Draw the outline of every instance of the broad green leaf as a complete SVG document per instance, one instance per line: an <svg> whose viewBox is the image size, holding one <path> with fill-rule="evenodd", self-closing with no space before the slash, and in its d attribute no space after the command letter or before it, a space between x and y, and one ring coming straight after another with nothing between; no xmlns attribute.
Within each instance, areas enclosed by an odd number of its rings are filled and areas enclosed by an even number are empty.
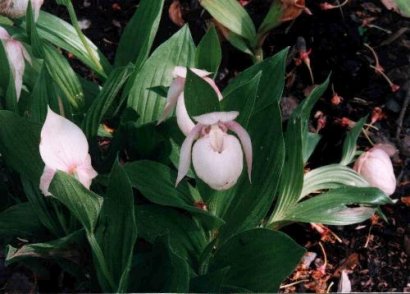
<svg viewBox="0 0 410 294"><path fill-rule="evenodd" d="M144 64L141 69L137 69L131 78L127 86L129 88L127 106L133 108L140 115L139 124L155 121L159 118L163 110L165 103L165 99L154 92L148 89L155 86L169 86L173 80L172 73L175 66L191 66L194 64L195 54L194 56L195 47L187 25L181 29L168 40L158 47L147 60Z"/></svg>
<svg viewBox="0 0 410 294"><path fill-rule="evenodd" d="M144 239L149 242L153 243L159 236L168 235L169 239L169 245L176 254L185 260L194 268L198 268L199 257L207 243L205 232L203 228L193 219L187 215L180 212L174 209L166 207L162 207L157 205L140 205L136 207L136 217L140 233L139 237Z"/></svg>
<svg viewBox="0 0 410 294"><path fill-rule="evenodd" d="M349 164L353 161L355 154L356 150L356 146L357 140L367 119L367 116L358 121L354 127L352 129L346 136L343 146L342 157L340 164L344 165L348 165Z"/></svg>
<svg viewBox="0 0 410 294"><path fill-rule="evenodd" d="M320 223L330 225L347 225L361 222L373 215L377 206L387 204L393 204L392 200L377 188L355 187L338 188L301 202L288 209L279 221L302 222L310 223L308 222ZM349 207L349 206L359 204L364 205L359 207Z"/></svg>
<svg viewBox="0 0 410 294"><path fill-rule="evenodd" d="M263 111L254 113L250 121L247 129L250 135L254 152L253 159L252 182L250 184L245 170L235 187L227 191L222 196L230 203L221 214L226 223L221 229L220 236L223 240L234 234L254 227L260 224L274 201L284 161L284 146L281 125L280 111L278 104L272 104Z"/></svg>
<svg viewBox="0 0 410 294"><path fill-rule="evenodd" d="M9 111L0 110L0 125L2 126L0 129L0 151L7 164L23 176L37 184L43 171L44 165L40 156L39 151L41 125L24 119Z"/></svg>
<svg viewBox="0 0 410 294"><path fill-rule="evenodd" d="M160 236L156 241L152 249L148 252L137 254L131 275L133 278L130 282L130 292L141 293L187 293L189 289L190 268L186 261L177 255L172 250L167 236Z"/></svg>
<svg viewBox="0 0 410 294"><path fill-rule="evenodd" d="M38 34L34 17L34 13L32 7L32 5L27 5L26 22L27 22L26 26L26 30L29 37L32 51L33 55L38 58L43 58L43 53L44 55L42 41Z"/></svg>
<svg viewBox="0 0 410 294"><path fill-rule="evenodd" d="M100 245L106 260L108 268L112 274L115 282L117 286L115 292L127 292L128 282L128 277L131 265L134 245L137 237L137 231L134 207L134 197L131 184L124 170L118 163L114 163L111 173L108 187L101 210L99 223L96 229L96 234L97 240Z"/></svg>
<svg viewBox="0 0 410 294"><path fill-rule="evenodd" d="M215 76L219 68L222 58L222 54L221 47L217 31L216 32L215 26L212 25L204 36L199 43L195 53L196 58L195 67L197 68L206 70L210 72L213 72Z"/></svg>
<svg viewBox="0 0 410 294"><path fill-rule="evenodd" d="M189 185L184 181L179 184L178 187L175 187L175 181L178 174L165 165L151 161L135 161L124 166L133 187L139 190L144 197L156 204L179 208L189 212L201 219L208 227L213 228L220 226L224 221L201 209L195 207L195 200L192 195Z"/></svg>
<svg viewBox="0 0 410 294"><path fill-rule="evenodd" d="M31 204L26 202L27 203L23 203L17 204L1 212L0 213L0 236L2 236L2 240L0 243L2 243L6 237L19 237L24 238L31 237L38 237L46 232L45 228L40 221L32 207Z"/></svg>
<svg viewBox="0 0 410 294"><path fill-rule="evenodd" d="M305 138L306 140L303 151L303 161L305 164L313 153L317 145L321 139L321 135L320 134L308 132Z"/></svg>
<svg viewBox="0 0 410 294"><path fill-rule="evenodd" d="M244 288L254 292L278 292L280 284L294 269L305 252L304 248L300 246L285 234L265 229L252 229L235 235L220 246L217 250L212 260L208 271L211 272L229 267L229 271L223 281L225 287Z"/></svg>
<svg viewBox="0 0 410 294"><path fill-rule="evenodd" d="M229 267L219 270L192 278L190 284L190 293L221 293L221 289L224 280L229 271Z"/></svg>
<svg viewBox="0 0 410 294"><path fill-rule="evenodd" d="M352 169L339 164L333 164L314 169L305 174L303 187L299 200L306 196L314 192L326 189L333 189L340 188L345 186L368 187L369 185L365 180Z"/></svg>
<svg viewBox="0 0 410 294"><path fill-rule="evenodd" d="M148 56L150 52L159 24L161 18L164 0L158 0L154 1L150 0L142 0L139 5L135 13L126 26L120 40L115 58L115 66L127 65L129 62L133 62L138 69L141 66Z"/></svg>
<svg viewBox="0 0 410 294"><path fill-rule="evenodd" d="M133 71L134 67L130 66L125 67L117 68L113 70L105 82L100 92L87 112L85 118L83 122L83 129L88 138L90 139L94 138L97 134L99 124L110 108L119 106L114 104L118 98L119 93Z"/></svg>
<svg viewBox="0 0 410 294"><path fill-rule="evenodd" d="M17 98L16 94L15 87L14 77L10 68L8 57L6 52L2 41L0 39L0 85L3 89L5 93L4 100L5 109L13 111L17 111Z"/></svg>
<svg viewBox="0 0 410 294"><path fill-rule="evenodd" d="M81 109L84 105L84 95L81 84L76 74L68 62L56 49L49 45L44 45L44 57L46 66L50 75L59 87L74 109Z"/></svg>
<svg viewBox="0 0 410 294"><path fill-rule="evenodd" d="M261 80L260 80L255 108L255 112L261 111L271 104L278 103L281 99L284 86L284 81L286 60L288 49L284 49L275 55L264 60L264 61L254 65L242 72L232 80L224 90L223 94L226 98L230 93L243 84L248 82L258 74L258 72L262 72Z"/></svg>
<svg viewBox="0 0 410 294"><path fill-rule="evenodd" d="M61 171L57 171L50 185L49 189L51 194L68 208L73 215L79 220L88 234L93 233L101 208L102 202L102 198L98 195L87 189L78 181L73 177Z"/></svg>
<svg viewBox="0 0 410 294"><path fill-rule="evenodd" d="M95 65L95 64L90 58L87 51L73 27L62 19L44 11L40 11L40 16L36 24L39 36L43 39L48 41L56 46L61 48L71 53L75 56L82 62L101 76L106 77L111 70L111 65L105 57L91 41L87 39L89 45L95 56L98 56L101 67Z"/></svg>
<svg viewBox="0 0 410 294"><path fill-rule="evenodd" d="M197 116L206 113L215 112L220 110L219 101L217 94L210 84L188 69L186 79L184 91L184 95L185 103L187 111L190 116Z"/></svg>
<svg viewBox="0 0 410 294"><path fill-rule="evenodd" d="M259 37L259 41L263 41L260 39L263 38L266 33L267 33L274 28L281 24L281 18L283 13L282 2L279 0L274 0L271 5L257 32Z"/></svg>
<svg viewBox="0 0 410 294"><path fill-rule="evenodd" d="M238 1L234 0L201 0L200 3L214 18L224 26L234 33L244 38L251 44L255 41L256 33L254 25L250 17L244 8L240 5Z"/></svg>
<svg viewBox="0 0 410 294"><path fill-rule="evenodd" d="M83 242L81 242L84 237L84 230L80 230L56 240L53 240L48 242L28 244L23 246L19 248L15 248L11 246L7 246L6 261L6 265L10 265L17 262L27 259L33 258L56 259L66 259L75 262L82 257L81 256L80 248L74 248Z"/></svg>
<svg viewBox="0 0 410 294"><path fill-rule="evenodd" d="M399 13L403 16L410 18L410 2L406 0L393 0L396 2L398 9Z"/></svg>
<svg viewBox="0 0 410 294"><path fill-rule="evenodd" d="M253 113L257 98L257 94L262 73L260 71L248 82L241 85L237 88L228 94L221 102L221 106L224 111L238 111L239 115L236 120L236 121L242 125L246 129Z"/></svg>
<svg viewBox="0 0 410 294"><path fill-rule="evenodd" d="M50 101L57 100L57 94L54 87L54 83L50 82L51 78L44 64L41 68L37 81L31 93L31 114L30 118L34 121L39 123L43 123L47 115L47 106L49 105Z"/></svg>

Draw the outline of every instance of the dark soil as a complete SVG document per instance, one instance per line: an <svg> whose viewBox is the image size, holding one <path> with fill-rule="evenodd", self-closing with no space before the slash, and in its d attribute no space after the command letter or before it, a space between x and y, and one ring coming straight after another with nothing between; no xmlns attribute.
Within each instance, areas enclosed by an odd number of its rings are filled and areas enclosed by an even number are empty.
<svg viewBox="0 0 410 294"><path fill-rule="evenodd" d="M325 292L331 284L330 291L336 291L341 269L348 269L353 292L405 292L410 291L410 209L402 200L410 196L410 116L406 110L410 97L410 20L386 10L379 0L352 0L340 10L320 11L318 0L307 0L307 5L313 12L312 16L302 15L296 21L286 23L272 32L265 42L266 57L288 46L292 47L287 70L289 74L284 95L287 106L298 103L311 86L309 74L305 66L301 65L295 68L296 53L294 48L297 37L302 36L312 51L310 58L315 81L322 82L330 73L334 91L344 99L337 104L331 101L334 93L329 89L315 108L323 114L319 119L312 118L311 130L318 129L323 138L312 159L309 167L335 162L339 159L343 138L347 128L341 122L343 117L355 121L364 116L372 113L375 107L380 107L383 115L374 125L377 129L372 131L370 137L373 142L389 142L395 145L400 152L393 159L399 186L392 198L397 200L397 204L381 208L389 221L374 220L358 225L329 228L340 238L340 242L331 234L320 235L308 225L294 225L285 230L309 251L317 253L317 259L305 270L298 269L282 288L283 292ZM89 28L84 31L97 45L109 59L113 60L121 32L136 8L136 1L86 0L75 2L79 20L89 20ZM251 65L251 59L223 42L224 59L218 77L218 82L222 87L238 72ZM200 7L197 0L180 0L184 19L188 22L195 41L199 41L206 29L206 21L210 18ZM172 0L167 0L155 47L179 29L168 17L168 8ZM256 24L260 23L271 0L252 0L246 7ZM376 51L387 76L401 88L394 93L387 82L368 65L374 64L373 55L364 43L369 45ZM45 9L66 19L66 12L51 1L46 1ZM325 259L324 251L327 257L325 272L319 274L317 269ZM361 139L359 143L363 150L371 145L367 140ZM301 280L307 280L294 285L290 284ZM63 289L52 289L59 292ZM319 245L319 240L324 250Z"/></svg>

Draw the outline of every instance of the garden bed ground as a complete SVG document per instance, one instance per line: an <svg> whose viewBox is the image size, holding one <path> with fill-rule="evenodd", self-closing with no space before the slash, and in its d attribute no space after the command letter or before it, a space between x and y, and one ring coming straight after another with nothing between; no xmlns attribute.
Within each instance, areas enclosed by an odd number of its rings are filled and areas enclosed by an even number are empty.
<svg viewBox="0 0 410 294"><path fill-rule="evenodd" d="M309 251L317 253L317 259L307 270L298 269L284 284L282 291L287 292L336 291L341 269L348 269L353 291L362 292L383 291L396 292L410 292L410 109L406 112L410 98L410 20L386 10L379 0L352 0L340 10L320 11L318 0L307 1L307 6L312 10L313 16L303 15L293 22L288 22L272 32L264 45L267 57L288 46L294 48L297 37L303 36L312 52L310 58L315 80L321 83L331 71L334 91L344 99L339 104L333 99L334 93L329 89L315 108L324 115L312 119L311 129L318 129L323 138L308 167L312 167L326 163L337 162L346 129L344 117L356 121L362 116L375 114L374 109L379 106L383 115L374 125L377 129L371 129L370 138L375 143L388 141L396 146L399 152L393 159L398 185L396 192L392 197L398 204L382 208L389 222L375 219L362 224L344 227L330 227L340 240L330 234L320 235L308 225L293 225L285 230ZM85 32L112 61L123 28L136 9L135 1L110 1L86 0L76 2L77 12L85 27ZM284 95L286 109L290 108L304 97L311 85L309 74L303 65L296 67L294 61L295 53L292 49L287 70L289 74ZM217 81L222 87L238 72L251 65L251 60L224 42L223 47L224 57ZM180 0L183 19L189 23L195 42L205 33L205 25L209 17L200 7L197 0ZM159 44L180 28L169 19L168 11L171 1L167 2L155 45ZM377 53L387 75L401 88L393 92L386 81L368 65L374 64L373 54L364 44L369 44ZM262 20L270 1L262 0L252 0L246 6L256 23ZM19 271L18 273L7 273L9 290L16 290L13 280L27 280L27 290L33 283L31 276ZM66 16L64 9L50 1L45 4L45 9L62 17ZM37 291L64 291L63 288L53 288L40 283ZM328 258L325 272L318 271L316 267L325 261L324 252ZM363 138L359 142L363 150L371 144ZM85 76L92 77L79 64L78 68Z"/></svg>

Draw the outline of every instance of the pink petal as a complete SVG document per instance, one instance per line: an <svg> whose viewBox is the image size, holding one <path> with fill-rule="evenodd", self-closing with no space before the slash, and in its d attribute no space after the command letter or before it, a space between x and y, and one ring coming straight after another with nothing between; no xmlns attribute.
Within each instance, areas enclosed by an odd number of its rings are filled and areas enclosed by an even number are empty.
<svg viewBox="0 0 410 294"><path fill-rule="evenodd" d="M371 150L379 149L382 150L390 156L393 156L397 151L397 149L392 144L384 143L382 144L378 144L374 145L372 149Z"/></svg>
<svg viewBox="0 0 410 294"><path fill-rule="evenodd" d="M48 109L47 116L41 132L40 153L45 165L53 169L60 170L68 173L72 173L78 167L83 165L89 159L88 150L88 143L86 137L79 127L67 119L55 113L49 108Z"/></svg>
<svg viewBox="0 0 410 294"><path fill-rule="evenodd" d="M214 80L208 77L203 77L204 80L213 88L217 95L220 102L223 98L223 96L216 84Z"/></svg>
<svg viewBox="0 0 410 294"><path fill-rule="evenodd" d="M80 182L88 189L89 189L93 178L94 178L98 175L96 171L94 169L91 164L91 159L89 155L87 153L87 157L83 164L77 167L75 174L75 175Z"/></svg>
<svg viewBox="0 0 410 294"><path fill-rule="evenodd" d="M0 26L0 40L8 41L6 40L10 39L10 35L9 34L4 28Z"/></svg>
<svg viewBox="0 0 410 294"><path fill-rule="evenodd" d="M231 111L229 112L215 112L209 113L194 117L193 116L194 120L204 125L210 125L215 124L219 122L226 122L233 121L239 114L239 112L235 111Z"/></svg>
<svg viewBox="0 0 410 294"><path fill-rule="evenodd" d="M15 82L17 101L18 101L20 96L23 82L23 76L25 68L24 55L23 57L22 46L20 42L13 39L9 39L5 44L5 48L9 62L10 66Z"/></svg>
<svg viewBox="0 0 410 294"><path fill-rule="evenodd" d="M223 139L223 150L220 152L212 147L212 138L209 136L202 137L196 141L193 147L192 154L193 167L197 176L212 188L216 190L226 190L232 187L236 183L242 172L243 168L243 155L241 145L236 137L232 135L224 134Z"/></svg>
<svg viewBox="0 0 410 294"><path fill-rule="evenodd" d="M31 0L33 10L34 14L34 19L36 22L39 16L40 10L40 9L43 4L43 0Z"/></svg>
<svg viewBox="0 0 410 294"><path fill-rule="evenodd" d="M40 179L40 189L44 196L50 196L51 194L48 190L52 180L56 172L56 170L51 168L47 166L44 167L43 173Z"/></svg>
<svg viewBox="0 0 410 294"><path fill-rule="evenodd" d="M247 164L248 174L249 180L251 183L252 164L253 158L253 154L251 138L250 137L246 130L238 123L234 121L230 121L224 124L231 130L236 133L240 140L244 151Z"/></svg>
<svg viewBox="0 0 410 294"><path fill-rule="evenodd" d="M173 71L173 78L180 77L185 79L187 74L187 68L185 67L180 66L176 66ZM190 68L190 70L200 77L204 77L210 75L211 73L207 71L199 69L194 68Z"/></svg>
<svg viewBox="0 0 410 294"><path fill-rule="evenodd" d="M175 187L176 186L177 186L182 179L184 178L188 171L191 163L191 152L192 146L194 142L198 137L203 127L202 125L198 124L192 129L192 130L186 138L183 143L181 147L179 163L178 170L178 174Z"/></svg>
<svg viewBox="0 0 410 294"><path fill-rule="evenodd" d="M161 116L157 124L157 125L161 123L168 117L175 107L177 103L179 97L183 91L185 83L185 79L181 78L175 78L171 84L167 94L167 101L165 107Z"/></svg>
<svg viewBox="0 0 410 294"><path fill-rule="evenodd" d="M191 68L189 69L197 75L203 78L211 74L212 73L204 70L203 70L195 68Z"/></svg>
<svg viewBox="0 0 410 294"><path fill-rule="evenodd" d="M176 108L176 113L177 123L180 129L184 134L186 136L190 135L189 134L195 126L194 122L191 119L186 109L184 98L184 94L183 93L179 96Z"/></svg>

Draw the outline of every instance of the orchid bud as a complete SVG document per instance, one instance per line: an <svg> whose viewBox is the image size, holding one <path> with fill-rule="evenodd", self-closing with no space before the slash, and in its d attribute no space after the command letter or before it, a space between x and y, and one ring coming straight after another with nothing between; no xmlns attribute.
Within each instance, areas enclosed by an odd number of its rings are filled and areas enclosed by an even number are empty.
<svg viewBox="0 0 410 294"><path fill-rule="evenodd" d="M179 127L183 133L187 136L195 126L194 122L191 119L188 114L185 106L184 95L184 89L187 72L187 68L178 66L173 70L173 80L167 94L167 101L165 107L161 116L158 122L158 124L162 123L169 115L173 110L176 106L176 110L177 122ZM206 71L194 68L191 68L191 70L209 84L214 89L218 96L219 100L222 100L222 95L215 83L212 79L208 77L211 73Z"/></svg>
<svg viewBox="0 0 410 294"><path fill-rule="evenodd" d="M23 17L26 13L27 7L30 0L0 0L0 15L2 15L13 19ZM32 5L34 14L34 19L37 20L38 18L40 9L43 3L43 0L31 0Z"/></svg>
<svg viewBox="0 0 410 294"><path fill-rule="evenodd" d="M390 156L395 153L395 148L390 145L384 144L376 145L368 151L363 153L357 160L354 165L353 169L361 175L371 186L376 187L383 191L385 194L389 195L393 194L396 188L396 180Z"/></svg>
<svg viewBox="0 0 410 294"><path fill-rule="evenodd" d="M247 165L249 180L251 180L252 159L252 148L251 139L245 129L233 120L240 114L233 110L232 112L215 112L193 117L198 123L187 136L181 148L180 159L176 186L188 172L191 162L191 152L194 169L198 177L212 188L216 190L226 190L232 187L237 181L242 172L243 166L243 153L245 153ZM234 132L238 137L228 134L228 130Z"/></svg>
<svg viewBox="0 0 410 294"><path fill-rule="evenodd" d="M47 117L41 131L41 140L39 148L41 157L45 164L44 170L40 180L40 189L45 196L52 195L48 190L51 182L57 170L65 172L73 176L87 188L90 187L92 179L98 175L91 165L91 159L88 152L89 148L87 140L81 129L76 125L67 119L55 113L48 107Z"/></svg>
<svg viewBox="0 0 410 294"><path fill-rule="evenodd" d="M11 72L13 76L15 84L15 89L17 100L18 101L20 96L23 83L23 76L25 68L25 60L31 63L31 58L29 54L22 44L22 43L17 40L13 39L9 34L4 28L0 26L0 41L3 41L4 48L9 62Z"/></svg>

